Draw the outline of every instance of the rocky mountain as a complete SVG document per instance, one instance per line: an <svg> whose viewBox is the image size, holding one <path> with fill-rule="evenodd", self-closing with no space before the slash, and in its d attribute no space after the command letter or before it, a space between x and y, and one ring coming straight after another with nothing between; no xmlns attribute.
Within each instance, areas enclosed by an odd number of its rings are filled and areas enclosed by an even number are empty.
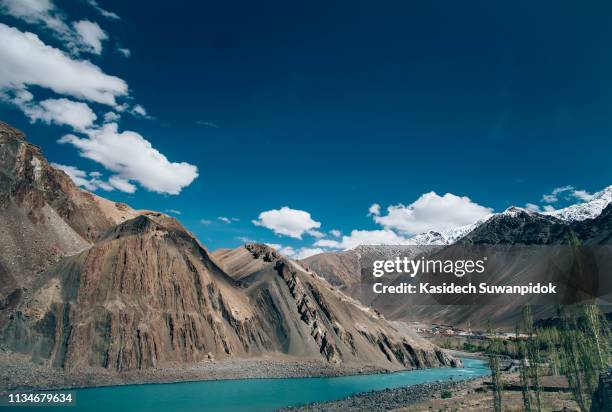
<svg viewBox="0 0 612 412"><path fill-rule="evenodd" d="M419 254L429 251L447 243L434 243L424 242L419 244L409 245L388 245L383 247L368 245L362 245L350 250L338 252L328 252L319 254L300 260L300 264L324 277L328 282L350 296L369 306L372 296L363 293L362 282L362 274L366 261L394 259L398 256L406 256L412 258ZM432 237L437 237L436 232L431 232Z"/></svg>
<svg viewBox="0 0 612 412"><path fill-rule="evenodd" d="M608 186L603 190L592 195L588 201L551 212L544 213L568 222L581 221L588 219L592 219L600 215L605 208L612 202L612 186Z"/></svg>
<svg viewBox="0 0 612 412"><path fill-rule="evenodd" d="M42 155L40 149L28 143L20 132L2 123L0 130L0 271L2 305L0 309L0 346L6 350L29 354L33 361L68 369L93 366L123 371L213 358L271 356L281 354L303 359L319 359L334 363L371 364L390 369L454 365L454 360L434 346L410 332L387 321L373 310L367 309L334 288L319 276L263 245L252 245L211 255L203 245L175 219L162 213L133 210L126 205L108 201L76 187L65 173L52 167Z"/></svg>
<svg viewBox="0 0 612 412"><path fill-rule="evenodd" d="M521 215L525 216L527 215L544 219L547 217L555 218L569 224L598 217L612 202L612 186L609 186L591 196L587 201L554 211L541 213L514 206L507 209L504 212L491 214L471 224L459 227L447 229L439 232L433 231L418 234L409 239L407 245L450 245L455 243L491 219L507 216L520 218Z"/></svg>
<svg viewBox="0 0 612 412"><path fill-rule="evenodd" d="M328 282L311 270L303 268L300 264L285 257L269 246L258 244L248 244L244 247L217 252L213 256L224 270L241 284L253 298L261 294L261 289L265 290L265 296L275 301L289 299L289 307L293 310L297 307L297 314L285 318L300 318L299 327L316 341L315 351L323 354L329 361L356 360L362 357L384 363L400 364L406 367L422 367L428 365L438 365L453 364L454 360L450 359L442 352L422 341L415 333L388 322L375 311L362 305L331 287ZM275 296L285 288L289 291L289 295ZM291 330L282 334L290 334ZM280 308L281 304L274 304Z"/></svg>
<svg viewBox="0 0 612 412"><path fill-rule="evenodd" d="M500 325L512 328L521 315L514 302L497 301L495 305L450 305L414 296L373 296L364 292L361 282L362 262L377 259L392 259L398 256L426 256L430 253L435 253L435 257L442 259L446 256L450 258L467 250L481 247L500 246L515 247L516 258L509 260L506 254L498 253L490 257L500 265L494 277L487 279L492 285L512 278L515 283L522 279L526 284L535 277L559 269L548 264L554 253L563 254L564 261L571 259L566 250L552 249L549 256L535 251L529 247L569 245L572 237L586 247L603 246L595 250L598 256L590 256L582 265L591 265L592 272L605 270L602 265L609 264L610 251L608 247L612 242L612 206L608 200L610 187L597 194L588 202L571 207L557 214L543 214L516 207L512 207L500 213L494 214L470 226L457 231L457 239L449 243L439 242L440 237L430 235L426 239L433 239L431 252L421 246L402 246L369 247L361 246L351 251L328 253L312 256L302 261L305 266L313 269L362 302L375 308L389 318L416 321L428 321L447 324L464 325L469 321L473 327L484 324L489 317ZM578 297L571 293L580 293L586 287L585 297L590 290L602 289L602 284L587 285L594 280L577 277L571 281L576 286L567 290L569 302ZM554 307L545 305L535 309L536 315L551 316ZM399 277L396 283L407 280ZM415 245L422 245L427 243L416 242ZM592 218L582 218L588 214ZM487 253L495 253L493 248ZM523 266L517 267L519 260Z"/></svg>
<svg viewBox="0 0 612 412"><path fill-rule="evenodd" d="M75 254L87 248L102 233L121 221L131 218L138 214L126 205L112 202L77 188L65 173L52 167L43 157L39 148L25 141L24 134L0 122L0 308L13 305L24 288L28 288L36 275L63 256Z"/></svg>
<svg viewBox="0 0 612 412"><path fill-rule="evenodd" d="M306 258L300 261L301 264L317 273L322 273L330 284L344 291L350 291L354 284L358 283L361 275L361 268L359 258L358 250L348 250L340 252L331 252L323 253ZM347 293L352 296L351 292Z"/></svg>
<svg viewBox="0 0 612 412"><path fill-rule="evenodd" d="M456 244L481 244L485 245L508 244L533 245L558 245L569 244L571 236L575 236L582 244L591 245L598 244L602 245L609 244L612 232L612 204L608 204L593 217L585 219L565 220L552 215L543 214L514 207L508 209L502 213L496 214L457 241ZM582 206L581 210L586 210L590 202L578 206Z"/></svg>

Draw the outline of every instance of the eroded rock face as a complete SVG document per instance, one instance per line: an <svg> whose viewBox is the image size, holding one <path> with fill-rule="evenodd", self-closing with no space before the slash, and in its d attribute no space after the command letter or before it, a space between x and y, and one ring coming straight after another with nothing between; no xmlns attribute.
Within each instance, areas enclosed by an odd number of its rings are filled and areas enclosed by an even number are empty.
<svg viewBox="0 0 612 412"><path fill-rule="evenodd" d="M266 338L259 335L258 320L241 312L240 305L234 305L231 289L236 288L236 283L209 261L207 253L172 218L142 215L110 230L88 250L63 260L44 274L45 278L15 311L5 328L5 340L19 350L32 353L35 358L47 359L54 365L71 368L83 365L93 365L122 370L155 366L161 361L193 362L204 358L211 352L220 356L243 355L255 347L264 347Z"/></svg>
<svg viewBox="0 0 612 412"><path fill-rule="evenodd" d="M157 212L134 211L125 205L116 204L77 188L66 175L50 166L37 148L27 143L17 131L0 124L0 222L3 231L0 240L0 276L3 283L0 298L0 343L9 349L31 355L33 361L70 369L90 365L123 371L159 366L169 362L196 362L202 360L282 354L308 359L324 359L330 362L368 363L391 369L450 365L452 360L433 346L417 337L399 331L378 315L333 289L327 282L264 245L250 245L214 257L175 219Z"/></svg>
<svg viewBox="0 0 612 412"><path fill-rule="evenodd" d="M320 353L330 362L340 362L363 356L375 358L379 362L386 362L408 368L420 368L444 365L458 365L455 360L442 351L427 344L417 336L405 336L374 311L364 308L341 293L337 292L324 280L311 271L303 269L300 265L285 258L269 247L261 244L247 244L245 247L255 259L263 259L274 264L274 269L286 284L296 304L300 318L307 326L311 336L317 344Z"/></svg>
<svg viewBox="0 0 612 412"><path fill-rule="evenodd" d="M22 293L21 289L30 287L33 277L48 268L64 256L76 254L89 247L100 234L117 223L109 214L108 210L103 210L97 196L78 188L64 172L52 167L42 155L39 148L27 142L22 133L0 122L0 307L14 305L15 301ZM102 201L114 206L111 201Z"/></svg>

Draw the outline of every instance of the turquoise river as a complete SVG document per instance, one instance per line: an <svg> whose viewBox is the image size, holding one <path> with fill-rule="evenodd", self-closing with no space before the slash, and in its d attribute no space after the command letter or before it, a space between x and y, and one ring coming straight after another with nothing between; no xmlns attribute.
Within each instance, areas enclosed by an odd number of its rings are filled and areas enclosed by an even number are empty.
<svg viewBox="0 0 612 412"><path fill-rule="evenodd" d="M406 371L387 374L379 374L322 378L245 379L235 380L205 381L163 384L130 385L81 389L75 390L76 398L76 405L63 407L50 407L6 408L10 410L22 409L32 411L40 409L41 411L62 410L66 412L95 412L100 411L123 412L162 412L264 411L272 411L281 407L301 405L306 403L338 399L360 392L407 386L439 380L460 380L484 375L489 372L486 362L479 360L463 359L464 368L446 368Z"/></svg>

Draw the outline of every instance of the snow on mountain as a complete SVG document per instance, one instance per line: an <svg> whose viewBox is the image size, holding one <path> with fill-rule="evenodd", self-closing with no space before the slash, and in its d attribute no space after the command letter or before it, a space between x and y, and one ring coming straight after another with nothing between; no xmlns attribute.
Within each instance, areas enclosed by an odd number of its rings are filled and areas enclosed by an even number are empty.
<svg viewBox="0 0 612 412"><path fill-rule="evenodd" d="M612 202L612 184L601 191L596 193L586 202L570 206L565 208L550 212L545 212L543 214L555 217L567 221L581 221L594 218L600 215L603 210Z"/></svg>
<svg viewBox="0 0 612 412"><path fill-rule="evenodd" d="M471 224L439 231L431 231L418 234L410 238L402 240L398 245L428 246L431 245L451 245L493 217L498 216L503 216L518 217L525 214L532 216L548 216L568 222L581 221L594 218L600 215L603 210L612 202L612 184L601 191L594 194L588 201L551 212L538 212L515 206L511 206L502 212L488 215Z"/></svg>
<svg viewBox="0 0 612 412"><path fill-rule="evenodd" d="M449 244L447 239L445 235L439 232L433 231L423 233L419 234L409 239L410 245L445 245Z"/></svg>
<svg viewBox="0 0 612 412"><path fill-rule="evenodd" d="M491 214L484 217L471 224L447 229L439 232L434 231L418 234L409 239L411 245L449 245L454 243L458 240L495 215L496 214Z"/></svg>
<svg viewBox="0 0 612 412"><path fill-rule="evenodd" d="M482 218L471 224L449 229L444 231L443 234L447 240L448 244L452 244L469 233L482 224L490 219L490 218L496 214L491 214Z"/></svg>
<svg viewBox="0 0 612 412"><path fill-rule="evenodd" d="M550 212L546 212L540 213L519 207L513 206L500 213L492 214L481 219L469 225L453 228L439 232L430 232L417 235L410 239L417 245L442 245L454 243L488 220L492 217L502 215L516 217L524 213L535 216L542 215L554 217L568 222L581 221L594 218L600 215L603 210L612 202L612 186L609 186L601 191L594 194L588 201Z"/></svg>

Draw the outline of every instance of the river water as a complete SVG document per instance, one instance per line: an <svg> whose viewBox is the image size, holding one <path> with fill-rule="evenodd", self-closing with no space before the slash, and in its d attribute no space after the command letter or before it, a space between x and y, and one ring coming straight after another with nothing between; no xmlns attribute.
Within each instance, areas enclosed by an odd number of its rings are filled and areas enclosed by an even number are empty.
<svg viewBox="0 0 612 412"><path fill-rule="evenodd" d="M471 359L463 359L464 368L443 368L396 372L397 373L318 378L245 379L235 380L207 381L161 384L131 385L73 390L76 394L76 405L72 407L62 407L26 408L30 411L38 409L42 411L61 410L65 412L123 412L216 412L223 411L240 412L272 411L281 407L301 405L306 403L338 399L360 392L393 388L441 380L460 380L484 375L490 373L485 361Z"/></svg>

